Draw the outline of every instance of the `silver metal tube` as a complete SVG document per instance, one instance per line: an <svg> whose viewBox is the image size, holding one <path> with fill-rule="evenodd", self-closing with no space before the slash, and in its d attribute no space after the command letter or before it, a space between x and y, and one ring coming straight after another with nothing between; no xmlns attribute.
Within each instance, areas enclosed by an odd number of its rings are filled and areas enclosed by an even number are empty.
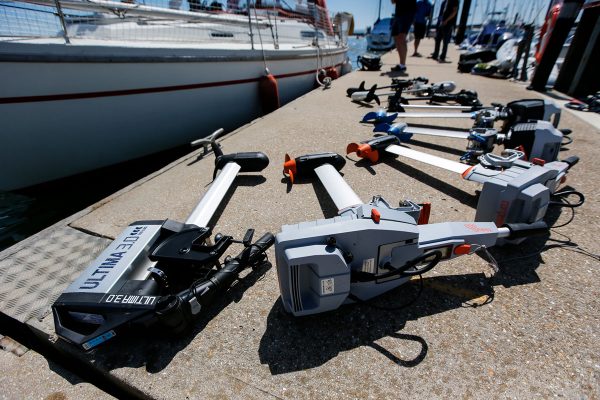
<svg viewBox="0 0 600 400"><path fill-rule="evenodd" d="M274 41L274 47L275 49L279 49L279 41L278 32L277 21L278 17L278 13L277 11L274 15L275 36Z"/></svg>
<svg viewBox="0 0 600 400"><path fill-rule="evenodd" d="M468 170L472 166L446 159L429 154L414 150L409 148L396 145L391 145L386 148L387 152L411 159L444 169L461 174Z"/></svg>
<svg viewBox="0 0 600 400"><path fill-rule="evenodd" d="M459 131L442 129L428 128L415 127L411 126L407 126L402 132L421 135L425 135L446 137L463 139L467 139L471 133L467 131Z"/></svg>
<svg viewBox="0 0 600 400"><path fill-rule="evenodd" d="M406 113L400 112L402 113L398 113L397 118L453 118L470 119L474 118L475 114L473 113L450 113L422 112Z"/></svg>
<svg viewBox="0 0 600 400"><path fill-rule="evenodd" d="M175 10L160 7L148 6L140 4L122 3L118 1L102 0L88 0L84 2L77 0L60 0L62 8L86 11L109 12L116 10L127 12L127 16L142 16L177 19L181 19L193 22L203 22L228 24L240 26L245 26L248 22L242 17L230 16L227 14L222 14L214 15L209 13ZM34 4L44 5L54 7L56 0L23 0L24 2ZM269 23L264 21L254 23L263 27L268 27Z"/></svg>
<svg viewBox="0 0 600 400"><path fill-rule="evenodd" d="M186 224L193 224L200 227L206 227L229 189L241 168L236 162L228 162L211 185L209 189L186 220Z"/></svg>
<svg viewBox="0 0 600 400"><path fill-rule="evenodd" d="M498 228L498 238L502 238L509 237L510 235L510 229L506 227L502 227Z"/></svg>
<svg viewBox="0 0 600 400"><path fill-rule="evenodd" d="M356 205L363 204L363 202L347 183L335 168L329 164L325 164L316 168L315 167L315 172L339 211Z"/></svg>
<svg viewBox="0 0 600 400"><path fill-rule="evenodd" d="M406 104L402 104L403 109L404 108L422 109L443 110L470 110L473 108L469 106L447 105L424 105Z"/></svg>

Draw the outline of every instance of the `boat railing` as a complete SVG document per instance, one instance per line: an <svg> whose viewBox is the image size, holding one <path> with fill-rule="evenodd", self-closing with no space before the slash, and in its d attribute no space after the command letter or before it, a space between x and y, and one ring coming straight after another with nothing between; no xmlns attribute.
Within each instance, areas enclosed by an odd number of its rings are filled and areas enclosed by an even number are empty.
<svg viewBox="0 0 600 400"><path fill-rule="evenodd" d="M0 41L46 38L62 39L67 42L77 39L124 41L199 43L251 43L253 48L260 44L277 48L283 43L296 45L318 42L323 45L329 42L338 45L346 39L334 34L333 26L327 10L315 4L314 0L296 0L293 7L280 0L261 0L246 1L224 0L218 1L196 0L15 0L0 0Z"/></svg>

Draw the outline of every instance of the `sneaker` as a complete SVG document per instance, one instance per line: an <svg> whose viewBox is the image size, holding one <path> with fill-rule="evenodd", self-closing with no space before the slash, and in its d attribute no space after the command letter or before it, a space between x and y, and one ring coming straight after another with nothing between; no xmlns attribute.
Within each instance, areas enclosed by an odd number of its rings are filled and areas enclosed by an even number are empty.
<svg viewBox="0 0 600 400"><path fill-rule="evenodd" d="M400 64L393 66L391 69L391 71L396 72L404 72L408 69L407 68L405 65L401 65Z"/></svg>
<svg viewBox="0 0 600 400"><path fill-rule="evenodd" d="M420 53L416 52L412 54L412 57L422 57L422 55Z"/></svg>

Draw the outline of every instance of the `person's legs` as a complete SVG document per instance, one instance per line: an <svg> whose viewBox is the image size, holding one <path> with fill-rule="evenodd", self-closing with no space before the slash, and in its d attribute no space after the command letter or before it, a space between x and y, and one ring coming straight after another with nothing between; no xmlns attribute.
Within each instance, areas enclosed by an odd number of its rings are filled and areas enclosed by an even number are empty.
<svg viewBox="0 0 600 400"><path fill-rule="evenodd" d="M440 55L440 60L444 61L446 57L448 45L450 41L453 29L453 27L449 26L448 27L444 27L443 32L443 42L442 51Z"/></svg>
<svg viewBox="0 0 600 400"><path fill-rule="evenodd" d="M414 51L413 56L421 56L418 52L418 48L421 40L424 36L425 32L425 24L415 23L414 26Z"/></svg>
<svg viewBox="0 0 600 400"><path fill-rule="evenodd" d="M396 49L400 57L401 54L400 39L400 37L399 39L401 29L402 27L401 20L399 16L395 16L393 21L392 24L392 29L391 33L394 38L394 41ZM397 69L398 66L394 66L396 67L392 67L392 70Z"/></svg>
<svg viewBox="0 0 600 400"><path fill-rule="evenodd" d="M437 59L439 55L440 45L443 36L442 33L442 27L438 26L436 29L435 44L434 51L431 56L432 59Z"/></svg>
<svg viewBox="0 0 600 400"><path fill-rule="evenodd" d="M402 15L394 18L392 29L392 34L394 37L396 47L399 57L399 64L391 69L394 71L400 71L402 72L406 70L407 42L407 34L411 25L414 16L410 15Z"/></svg>
<svg viewBox="0 0 600 400"><path fill-rule="evenodd" d="M395 38L396 48L397 50L399 55L400 65L406 65L407 49L406 33L399 33Z"/></svg>

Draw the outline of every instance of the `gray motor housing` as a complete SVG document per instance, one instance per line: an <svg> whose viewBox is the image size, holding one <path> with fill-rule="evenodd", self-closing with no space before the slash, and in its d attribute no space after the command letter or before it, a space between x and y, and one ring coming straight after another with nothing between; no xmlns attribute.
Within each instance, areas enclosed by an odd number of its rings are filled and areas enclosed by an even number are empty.
<svg viewBox="0 0 600 400"><path fill-rule="evenodd" d="M284 309L296 316L301 316L334 310L343 304L359 300L367 300L384 293L405 283L411 278L407 275L394 273L427 252L434 251L440 253L440 260L446 260L464 253L455 251L457 247L466 244L491 247L497 243L499 231L493 222L454 222L418 225L420 206L407 201L398 208L392 208L381 198L375 197L372 202L344 210L339 217L282 226L282 232L276 236L275 251L279 285ZM389 272L394 276L383 276ZM366 275L369 279L360 279Z"/></svg>
<svg viewBox="0 0 600 400"><path fill-rule="evenodd" d="M521 145L527 157L531 160L537 158L548 162L557 160L563 140L563 134L549 122L540 120L535 122L521 123L515 125L508 134L504 142L505 148L514 148Z"/></svg>
<svg viewBox="0 0 600 400"><path fill-rule="evenodd" d="M513 167L491 178L484 183L478 202L475 221L494 221L498 227L509 222L516 222L531 223L542 219L546 212L550 199L550 192L545 183L556 176L555 172L539 166L533 166L532 168L524 169Z"/></svg>
<svg viewBox="0 0 600 400"><path fill-rule="evenodd" d="M533 223L542 220L546 213L550 202L550 196L554 193L570 166L567 162L555 161L542 166L519 160L512 167L502 171L496 175L488 177L484 182L477 206L475 221L494 221L498 227L508 223ZM517 243L525 239L520 238L510 243Z"/></svg>
<svg viewBox="0 0 600 400"><path fill-rule="evenodd" d="M292 225L285 225L276 237L275 250L278 276L284 309L298 316L334 310L347 301L351 290L351 270L375 274L380 274L390 271L381 266L391 259L393 251L395 263L403 264L419 255L417 221L420 210L418 205L408 202L402 207L395 209L391 208L381 199L376 199L374 204L365 204L346 211L340 216ZM392 289L406 282L410 278L404 277L353 285L352 293L363 301ZM373 208L377 210L381 217L379 224L371 218Z"/></svg>

